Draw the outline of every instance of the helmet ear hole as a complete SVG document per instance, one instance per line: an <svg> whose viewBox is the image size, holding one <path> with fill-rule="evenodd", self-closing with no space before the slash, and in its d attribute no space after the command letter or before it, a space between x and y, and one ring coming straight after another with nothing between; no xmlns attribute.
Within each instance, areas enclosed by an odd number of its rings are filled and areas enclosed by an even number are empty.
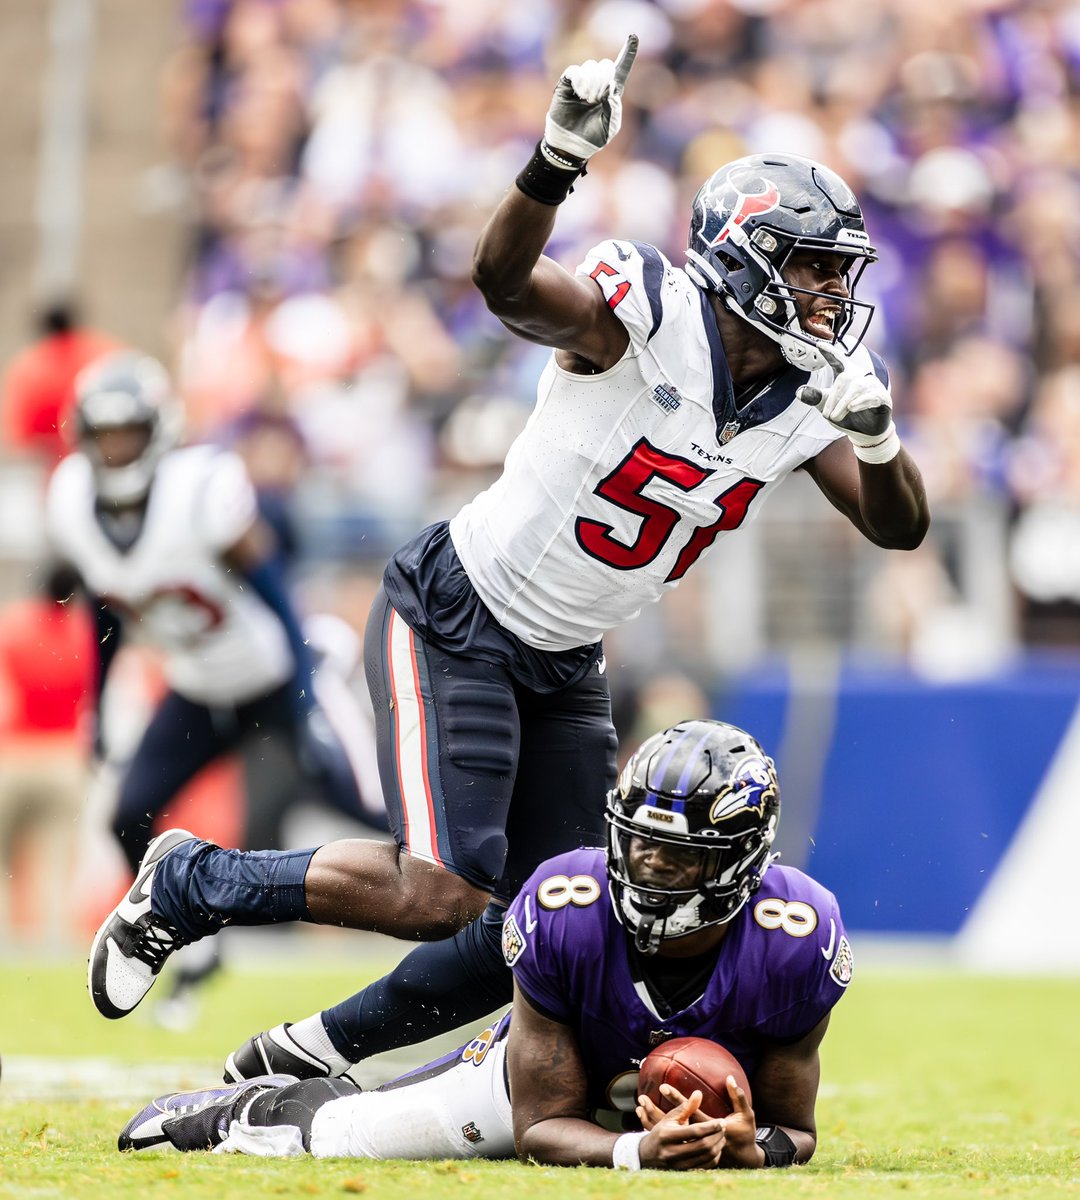
<svg viewBox="0 0 1080 1200"><path fill-rule="evenodd" d="M736 272L742 269L740 263L730 255L718 250L715 254L715 258L728 272Z"/></svg>

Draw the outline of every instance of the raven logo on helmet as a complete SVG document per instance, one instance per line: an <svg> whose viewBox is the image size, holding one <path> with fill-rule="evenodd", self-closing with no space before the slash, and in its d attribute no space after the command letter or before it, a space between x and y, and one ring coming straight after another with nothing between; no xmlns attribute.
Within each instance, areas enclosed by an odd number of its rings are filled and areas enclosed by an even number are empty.
<svg viewBox="0 0 1080 1200"><path fill-rule="evenodd" d="M763 812L767 800L775 795L774 781L775 775L766 760L754 757L746 759L736 769L730 787L719 793L710 810L709 819L715 824L747 810Z"/></svg>

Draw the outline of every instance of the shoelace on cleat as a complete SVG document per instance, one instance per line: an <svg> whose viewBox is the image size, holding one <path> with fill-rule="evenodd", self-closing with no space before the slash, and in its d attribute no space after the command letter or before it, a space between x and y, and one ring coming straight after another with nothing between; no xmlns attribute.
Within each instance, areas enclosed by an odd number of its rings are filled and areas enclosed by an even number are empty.
<svg viewBox="0 0 1080 1200"><path fill-rule="evenodd" d="M190 940L183 937L172 923L163 918L148 915L135 925L138 931L131 941L127 954L137 959L149 966L154 974L159 972L167 957L174 951L190 944Z"/></svg>

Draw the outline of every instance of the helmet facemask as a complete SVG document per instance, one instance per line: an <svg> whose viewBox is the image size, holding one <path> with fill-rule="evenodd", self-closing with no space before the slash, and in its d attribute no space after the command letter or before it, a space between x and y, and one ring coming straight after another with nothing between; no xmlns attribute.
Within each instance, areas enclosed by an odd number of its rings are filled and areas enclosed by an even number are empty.
<svg viewBox="0 0 1080 1200"><path fill-rule="evenodd" d="M733 918L760 885L762 873L773 857L769 852L775 830L758 830L732 836L715 835L710 846L688 844L690 840L658 833L652 825L655 815L642 805L630 818L609 810L609 878L620 921L634 930L636 948L643 953L655 953L662 940L679 938ZM634 861L642 843L665 847L669 860L684 866L689 879L674 886L642 883L636 875Z"/></svg>
<svg viewBox="0 0 1080 1200"><path fill-rule="evenodd" d="M173 397L164 369L152 358L131 353L119 353L87 368L78 380L75 415L76 435L79 446L90 462L98 498L109 505L120 506L138 503L148 494L158 463L164 454L178 443L182 424L179 408ZM121 465L111 465L102 454L98 441L99 434L118 429L145 429L145 445L135 457Z"/></svg>
<svg viewBox="0 0 1080 1200"><path fill-rule="evenodd" d="M609 889L617 919L633 934L636 948L644 954L656 953L663 941L684 937L710 926L730 922L757 889L770 862L779 814L779 792L772 763L749 736L731 726L709 721L692 721L650 738L629 762L607 803Z"/></svg>

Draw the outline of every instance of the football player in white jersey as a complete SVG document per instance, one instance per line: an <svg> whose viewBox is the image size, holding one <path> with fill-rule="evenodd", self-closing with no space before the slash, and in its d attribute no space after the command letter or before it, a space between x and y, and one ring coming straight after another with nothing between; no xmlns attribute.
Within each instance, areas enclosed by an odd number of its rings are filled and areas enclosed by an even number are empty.
<svg viewBox="0 0 1080 1200"><path fill-rule="evenodd" d="M622 94L638 45L631 35L617 59L572 66L562 73L535 154L488 221L475 251L474 278L489 307L516 335L552 347L530 421L509 452L502 478L452 519L426 529L391 559L369 621L366 648L384 788L396 847L339 841L287 862L220 850L180 830L161 836L143 861L142 883L100 928L92 950L89 987L100 1010L113 1017L139 1003L171 949L228 924L305 919L434 941L413 951L392 974L332 1009L254 1036L227 1059L227 1080L262 1074L337 1075L363 1057L449 1029L509 1000L512 987L497 950L504 907L539 861L580 844L599 844L604 796L615 776L614 735L600 637L678 581L719 537L744 525L791 470L803 469L864 535L880 546L912 550L926 533L930 515L918 469L897 439L884 364L859 345L871 308L852 297L861 270L875 258L857 201L842 179L822 165L788 155L747 158L719 168L693 202L687 266L677 268L653 247L618 239L600 242L573 274L543 255L560 204L621 123Z"/></svg>
<svg viewBox="0 0 1080 1200"><path fill-rule="evenodd" d="M241 459L210 445L178 447L180 416L165 370L151 357L126 351L114 353L86 370L77 380L74 418L78 449L61 462L50 481L45 511L53 550L76 570L92 603L100 646L97 753L104 753L100 701L117 648L127 639L161 650L168 690L154 712L121 778L112 829L133 871L147 850L154 818L203 766L255 734L278 733L293 744L301 771L331 805L374 828L386 828L377 778L362 788L352 764L361 753L350 745L364 731L364 719L355 701L336 690L333 704L321 703L330 676L322 682L275 563L273 536L258 514L255 492Z"/></svg>

